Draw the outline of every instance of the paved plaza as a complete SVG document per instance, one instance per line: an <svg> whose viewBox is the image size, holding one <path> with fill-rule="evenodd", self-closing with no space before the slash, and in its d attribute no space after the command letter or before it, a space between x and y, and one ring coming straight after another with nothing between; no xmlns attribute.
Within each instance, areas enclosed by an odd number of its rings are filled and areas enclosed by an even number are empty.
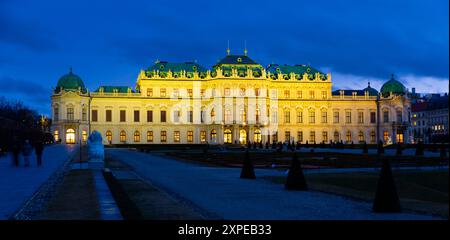
<svg viewBox="0 0 450 240"><path fill-rule="evenodd" d="M165 191L208 216L219 219L291 219L314 220L357 220L366 219L371 220L434 219L430 216L406 212L398 214L373 214L371 203L357 201L334 195L311 191L306 192L286 191L282 184L275 184L262 179L246 180L239 178L240 168L228 168L206 167L201 165L178 161L156 154L148 154L122 149L107 149L107 154L130 165L139 176ZM255 169L257 176L280 174L284 174L283 172L267 169Z"/></svg>
<svg viewBox="0 0 450 240"><path fill-rule="evenodd" d="M43 154L43 165L40 167L37 166L34 152L30 158L30 167L24 167L23 156L20 156L20 166L16 167L12 165L12 156L11 153L0 158L0 220L4 220L9 218L20 209L27 200L30 199L43 183L47 181L52 174L58 169L63 166L66 161L68 161L70 156L75 153L76 145L53 145L45 148Z"/></svg>

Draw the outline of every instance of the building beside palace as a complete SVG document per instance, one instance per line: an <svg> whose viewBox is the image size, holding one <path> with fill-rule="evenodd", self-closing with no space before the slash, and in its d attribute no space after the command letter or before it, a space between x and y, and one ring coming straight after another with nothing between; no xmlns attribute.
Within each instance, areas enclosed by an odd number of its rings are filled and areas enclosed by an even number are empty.
<svg viewBox="0 0 450 240"><path fill-rule="evenodd" d="M441 95L439 94L430 94L422 97L412 104L412 129L414 140L416 142L420 140L426 143L430 143L449 142L449 99L448 94Z"/></svg>
<svg viewBox="0 0 450 240"><path fill-rule="evenodd" d="M139 73L134 88L126 86L100 86L94 91L88 91L80 77L71 71L59 79L51 97L53 121L52 131L56 140L66 143L76 143L80 141L86 141L89 133L96 130L102 134L106 144L161 144L195 144L208 143L212 144L284 141L318 142L375 143L379 140L386 142L409 142L411 133L410 122L411 103L410 96L405 86L392 76L379 91L369 86L363 89L332 91L332 78L330 73L326 74L312 67L305 65L285 65L271 64L265 67L251 59L245 50L244 55L231 55L227 49L227 55L210 68L206 68L195 62L178 63L159 61Z"/></svg>

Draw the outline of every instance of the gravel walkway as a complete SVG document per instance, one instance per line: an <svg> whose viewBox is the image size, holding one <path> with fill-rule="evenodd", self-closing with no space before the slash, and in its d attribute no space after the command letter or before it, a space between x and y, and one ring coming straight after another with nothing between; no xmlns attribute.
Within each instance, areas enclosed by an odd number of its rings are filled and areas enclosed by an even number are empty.
<svg viewBox="0 0 450 240"><path fill-rule="evenodd" d="M266 219L270 220L285 219L320 220L387 220L433 219L433 216L420 215L412 213L390 214L374 214L371 209L371 204L352 200L339 196L323 193L310 191L306 192L286 191L283 185L275 184L260 179L254 180L244 180L239 178L240 169L234 168L224 168L206 167L174 160L160 156L121 149L107 149L106 152L115 159L119 159L132 166L138 175L172 195L192 204L208 213L223 219ZM262 169L256 169L256 176L269 175L272 170Z"/></svg>

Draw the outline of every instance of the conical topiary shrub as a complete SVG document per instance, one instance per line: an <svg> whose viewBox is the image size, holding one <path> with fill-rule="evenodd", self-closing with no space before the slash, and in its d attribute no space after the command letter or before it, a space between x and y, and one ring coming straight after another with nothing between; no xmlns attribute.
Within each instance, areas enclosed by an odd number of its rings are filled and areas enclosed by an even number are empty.
<svg viewBox="0 0 450 240"><path fill-rule="evenodd" d="M378 143L377 149L377 153L380 154L384 154L384 150L383 145L381 139Z"/></svg>
<svg viewBox="0 0 450 240"><path fill-rule="evenodd" d="M366 154L368 153L368 147L366 142L364 140L363 147L363 153Z"/></svg>
<svg viewBox="0 0 450 240"><path fill-rule="evenodd" d="M301 165L299 161L296 153L294 153L293 157L286 182L284 187L288 190L298 190L305 191L307 190L307 186L303 171Z"/></svg>
<svg viewBox="0 0 450 240"><path fill-rule="evenodd" d="M245 156L241 173L240 178L247 179L254 179L256 178L254 170L254 167L249 155L249 151L247 150L245 154Z"/></svg>
<svg viewBox="0 0 450 240"><path fill-rule="evenodd" d="M378 182L376 193L373 205L373 212L401 212L401 209L399 199L397 192L390 165L389 161L386 157L383 161L383 163L380 175Z"/></svg>

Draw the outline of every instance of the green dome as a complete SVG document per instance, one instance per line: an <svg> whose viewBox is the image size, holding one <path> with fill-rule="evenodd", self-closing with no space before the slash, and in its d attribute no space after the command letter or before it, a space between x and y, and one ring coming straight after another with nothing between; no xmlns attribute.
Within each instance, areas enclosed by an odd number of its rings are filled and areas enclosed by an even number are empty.
<svg viewBox="0 0 450 240"><path fill-rule="evenodd" d="M406 89L404 85L402 83L395 79L393 75L392 75L391 79L382 85L380 91L383 97L387 97L391 93L395 95L402 95L406 94Z"/></svg>
<svg viewBox="0 0 450 240"><path fill-rule="evenodd" d="M85 90L85 86L81 78L78 76L72 73L72 70L70 70L70 72L59 79L57 84L56 89L59 90L63 89L67 91L78 91L81 87L81 91L84 92Z"/></svg>

